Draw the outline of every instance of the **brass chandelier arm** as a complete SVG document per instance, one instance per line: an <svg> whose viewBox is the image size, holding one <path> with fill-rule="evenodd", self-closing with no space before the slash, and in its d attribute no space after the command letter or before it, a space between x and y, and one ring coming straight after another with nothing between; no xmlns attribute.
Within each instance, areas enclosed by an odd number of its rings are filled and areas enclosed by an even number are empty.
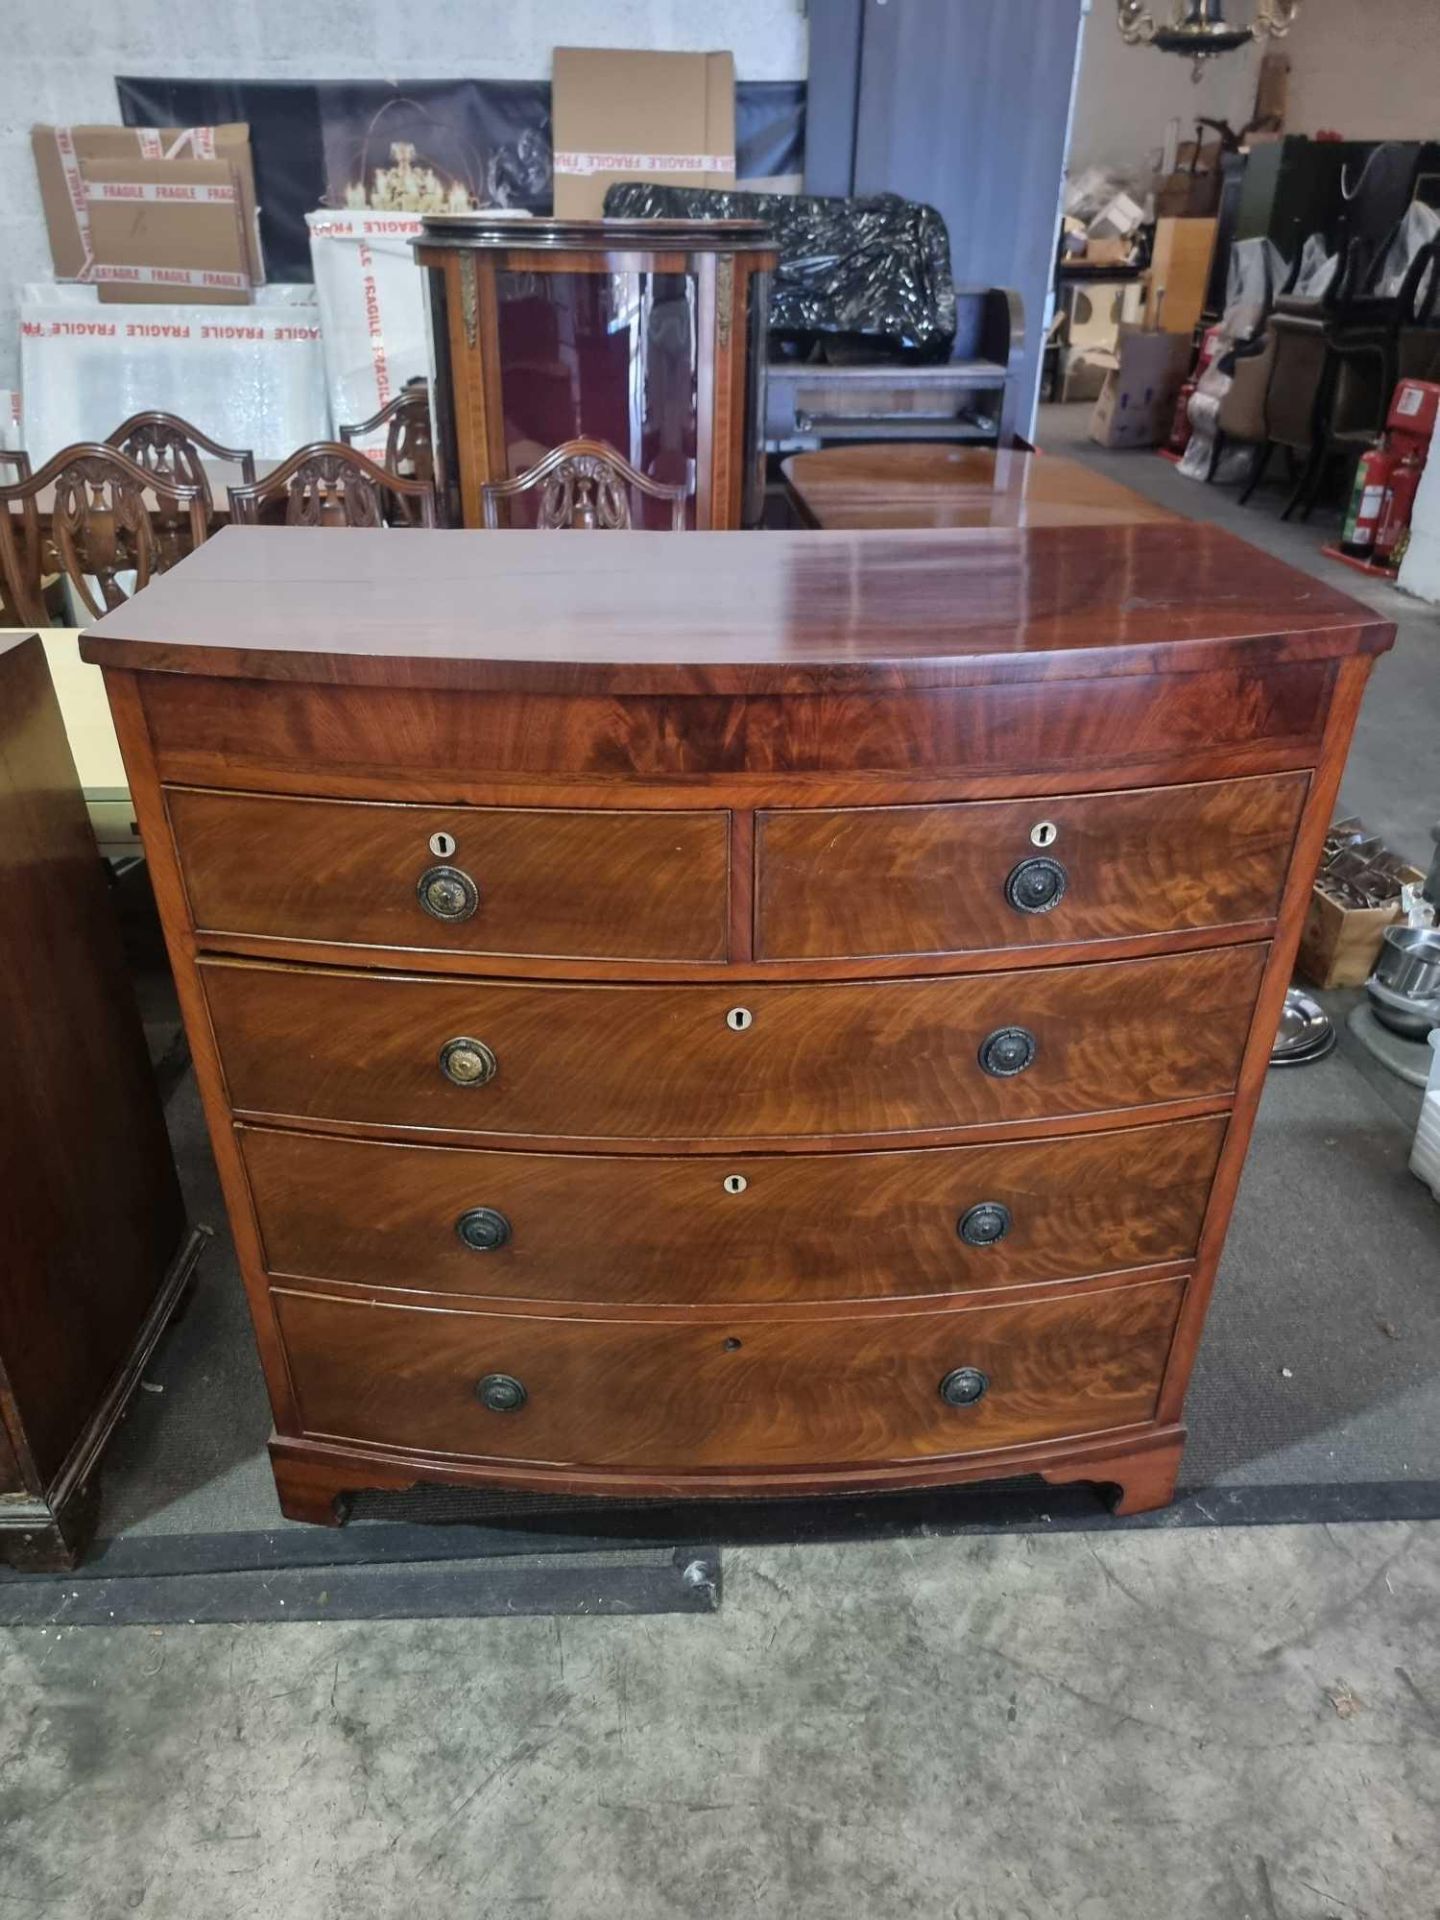
<svg viewBox="0 0 1440 1920"><path fill-rule="evenodd" d="M1128 44L1140 44L1152 39L1156 30L1155 21L1144 5L1144 0L1117 0L1117 22L1122 39Z"/></svg>
<svg viewBox="0 0 1440 1920"><path fill-rule="evenodd" d="M1172 17L1168 22L1158 23L1144 0L1116 0L1118 30L1126 44L1151 44L1159 38L1164 50L1196 55L1197 60L1231 48L1244 40L1285 37L1298 16L1301 0L1256 0L1255 20L1249 27L1229 27L1224 19L1224 0L1173 0Z"/></svg>

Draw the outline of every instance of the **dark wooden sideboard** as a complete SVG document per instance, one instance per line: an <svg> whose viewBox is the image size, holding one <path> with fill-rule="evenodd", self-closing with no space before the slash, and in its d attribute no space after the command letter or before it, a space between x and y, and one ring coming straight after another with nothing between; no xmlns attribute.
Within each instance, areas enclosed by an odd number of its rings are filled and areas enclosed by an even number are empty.
<svg viewBox="0 0 1440 1920"><path fill-rule="evenodd" d="M543 541L521 534L227 531L90 632L82 651L104 667L157 888L276 1414L272 1456L285 1512L328 1521L349 1491L439 1481L527 1491L668 1496L895 1488L1028 1473L1117 1485L1126 1511L1169 1499L1183 1443L1182 1406L1309 890L1371 658L1393 635L1370 611L1213 529L1177 523L939 533L651 535Z"/></svg>
<svg viewBox="0 0 1440 1920"><path fill-rule="evenodd" d="M0 1077L0 1179L6 1229L0 1259L0 1558L31 1569L72 1565L92 1529L99 1456L190 1276L199 1240L186 1232L183 1203L114 912L39 637L0 635Z"/></svg>

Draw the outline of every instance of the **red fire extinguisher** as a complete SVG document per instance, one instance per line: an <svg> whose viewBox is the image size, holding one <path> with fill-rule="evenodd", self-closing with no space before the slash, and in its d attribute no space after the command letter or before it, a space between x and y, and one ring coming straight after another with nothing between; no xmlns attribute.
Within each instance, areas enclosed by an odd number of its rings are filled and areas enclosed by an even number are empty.
<svg viewBox="0 0 1440 1920"><path fill-rule="evenodd" d="M1374 559L1378 564L1389 565L1394 563L1396 552L1412 518L1414 502L1425 463L1425 452L1412 447L1395 463L1390 477L1380 521L1374 537Z"/></svg>
<svg viewBox="0 0 1440 1920"><path fill-rule="evenodd" d="M1184 454L1193 430L1189 416L1189 404L1196 388L1196 381L1192 377L1183 384L1178 394L1167 443L1167 450L1176 454Z"/></svg>
<svg viewBox="0 0 1440 1920"><path fill-rule="evenodd" d="M1358 463L1355 481L1341 539L1341 551L1352 557L1367 558L1371 556L1383 511L1385 498L1395 464L1395 456L1382 445L1363 453Z"/></svg>

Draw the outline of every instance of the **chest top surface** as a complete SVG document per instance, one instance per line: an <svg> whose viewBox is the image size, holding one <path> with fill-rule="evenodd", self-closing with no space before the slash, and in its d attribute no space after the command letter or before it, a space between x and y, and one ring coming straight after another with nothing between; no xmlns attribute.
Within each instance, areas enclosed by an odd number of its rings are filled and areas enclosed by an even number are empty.
<svg viewBox="0 0 1440 1920"><path fill-rule="evenodd" d="M860 532L637 533L592 539L509 532L226 529L83 636L83 657L105 666L260 680L594 694L775 694L1036 681L1273 665L1382 651L1395 630L1363 605L1212 527L1180 522L1143 525Z"/></svg>

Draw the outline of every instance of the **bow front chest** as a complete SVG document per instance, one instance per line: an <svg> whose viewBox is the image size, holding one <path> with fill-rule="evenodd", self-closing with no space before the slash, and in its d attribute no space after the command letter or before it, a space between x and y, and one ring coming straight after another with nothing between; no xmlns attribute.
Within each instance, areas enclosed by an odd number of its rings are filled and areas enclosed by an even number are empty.
<svg viewBox="0 0 1440 1920"><path fill-rule="evenodd" d="M1392 634L1364 608L1211 529L1175 524L950 533L614 535L228 530L99 624L82 649L105 668L275 1411L272 1457L285 1512L326 1521L354 1490L437 1483L647 1498L895 1488L1025 1474L1114 1485L1126 1511L1169 1499L1183 1443L1182 1406L1308 894L1368 668Z"/></svg>

